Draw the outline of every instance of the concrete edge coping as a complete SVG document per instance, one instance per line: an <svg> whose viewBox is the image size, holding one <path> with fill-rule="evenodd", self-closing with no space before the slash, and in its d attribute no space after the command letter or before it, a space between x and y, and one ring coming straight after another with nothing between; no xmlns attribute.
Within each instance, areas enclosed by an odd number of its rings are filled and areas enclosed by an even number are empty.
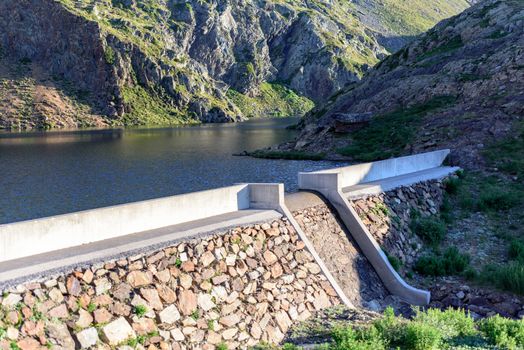
<svg viewBox="0 0 524 350"><path fill-rule="evenodd" d="M372 265L386 287L391 293L414 305L426 305L430 303L431 294L429 291L416 288L408 284L398 273L392 266L387 257L342 192L337 191L329 196L330 200L337 210L343 221L351 234L368 260Z"/></svg>

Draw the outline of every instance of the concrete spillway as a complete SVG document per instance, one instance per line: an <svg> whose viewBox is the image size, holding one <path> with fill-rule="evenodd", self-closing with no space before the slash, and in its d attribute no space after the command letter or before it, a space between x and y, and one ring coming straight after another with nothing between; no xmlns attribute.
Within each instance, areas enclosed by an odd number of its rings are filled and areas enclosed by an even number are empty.
<svg viewBox="0 0 524 350"><path fill-rule="evenodd" d="M300 192L285 196L286 205L301 228L314 247L316 251L340 286L347 297L354 306L377 309L392 303L391 295L340 219L336 211L324 198L317 194L309 192Z"/></svg>

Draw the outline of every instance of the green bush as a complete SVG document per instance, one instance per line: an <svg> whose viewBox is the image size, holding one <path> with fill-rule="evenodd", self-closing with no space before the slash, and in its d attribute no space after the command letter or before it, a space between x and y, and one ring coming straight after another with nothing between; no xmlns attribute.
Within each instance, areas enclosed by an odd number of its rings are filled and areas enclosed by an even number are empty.
<svg viewBox="0 0 524 350"><path fill-rule="evenodd" d="M513 240L510 244L510 245L508 253L510 259L513 260L520 261L518 262L524 263L524 243L518 240Z"/></svg>
<svg viewBox="0 0 524 350"><path fill-rule="evenodd" d="M417 310L413 319L409 320L394 315L393 309L387 308L383 317L375 321L369 326L349 326L335 328L332 332L332 342L314 349L331 350L380 350L391 349L414 350L449 349L493 349L493 345L501 349L520 349L524 344L524 321L507 319L497 316L477 322L467 313L462 310L449 309L444 311L437 309L431 309L424 311ZM293 346L286 345L285 349L297 349Z"/></svg>
<svg viewBox="0 0 524 350"><path fill-rule="evenodd" d="M504 189L497 186L491 186L486 188L481 191L480 197L478 205L478 209L482 211L501 211L508 210L512 208L519 203L519 194L515 192L509 192Z"/></svg>
<svg viewBox="0 0 524 350"><path fill-rule="evenodd" d="M498 315L487 319L480 322L479 328L485 336L491 343L496 345L501 348L512 349L522 348L524 345L524 320L512 320L504 318Z"/></svg>
<svg viewBox="0 0 524 350"><path fill-rule="evenodd" d="M443 255L436 254L420 257L414 265L414 270L423 275L436 276L441 276L459 274L465 271L469 265L470 259L469 255L460 253L456 247L450 247L445 251Z"/></svg>
<svg viewBox="0 0 524 350"><path fill-rule="evenodd" d="M386 349L384 341L376 328L372 327L365 329L353 329L350 325L349 327L339 328L335 328L332 334L332 336L334 343L332 347L329 348L332 350L384 350Z"/></svg>
<svg viewBox="0 0 524 350"><path fill-rule="evenodd" d="M427 243L431 245L437 245L441 242L444 237L446 233L446 227L444 223L438 219L433 217L427 217L423 218L417 218L411 222L411 227L412 231L420 237Z"/></svg>
<svg viewBox="0 0 524 350"><path fill-rule="evenodd" d="M524 295L524 264L517 262L510 262L512 263L501 265L491 265L485 266L479 277L481 281L501 289Z"/></svg>
<svg viewBox="0 0 524 350"><path fill-rule="evenodd" d="M456 310L449 307L447 310L443 311L436 309L430 309L423 312L417 309L414 321L427 324L439 329L444 339L451 339L457 337L467 337L476 334L475 324L473 318L467 313L462 310Z"/></svg>
<svg viewBox="0 0 524 350"><path fill-rule="evenodd" d="M461 182L459 178L450 178L444 181L444 183L445 189L448 194L452 194L453 195L457 194L460 186Z"/></svg>
<svg viewBox="0 0 524 350"><path fill-rule="evenodd" d="M406 327L405 331L404 346L403 348L407 349L418 350L434 350L440 349L440 345L442 341L442 335L439 329L429 324L417 322L410 322Z"/></svg>
<svg viewBox="0 0 524 350"><path fill-rule="evenodd" d="M104 50L104 58L106 62L107 63L111 65L115 63L116 59L116 56L114 51L111 46L107 46Z"/></svg>
<svg viewBox="0 0 524 350"><path fill-rule="evenodd" d="M396 257L389 254L386 250L382 249L387 258L394 270L398 272L399 270L402 265L402 261Z"/></svg>

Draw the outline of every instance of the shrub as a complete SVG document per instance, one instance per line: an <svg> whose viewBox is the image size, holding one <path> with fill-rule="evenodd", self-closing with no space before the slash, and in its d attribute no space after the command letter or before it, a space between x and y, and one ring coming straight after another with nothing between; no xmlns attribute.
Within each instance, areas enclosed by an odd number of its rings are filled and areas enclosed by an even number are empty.
<svg viewBox="0 0 524 350"><path fill-rule="evenodd" d="M104 58L106 62L106 63L111 64L111 65L115 63L116 59L115 53L113 49L109 46L107 46L104 50Z"/></svg>
<svg viewBox="0 0 524 350"><path fill-rule="evenodd" d="M456 247L451 247L446 250L442 256L435 254L419 258L415 264L414 270L423 275L436 276L441 276L457 274L464 272L469 265L470 257L466 254L461 254Z"/></svg>
<svg viewBox="0 0 524 350"><path fill-rule="evenodd" d="M480 276L481 281L488 283L498 288L520 294L524 294L524 264L517 262L513 262L503 265L489 265L484 268Z"/></svg>
<svg viewBox="0 0 524 350"><path fill-rule="evenodd" d="M460 186L460 179L458 178L448 178L444 183L445 189L448 194L453 194L451 195L457 194Z"/></svg>
<svg viewBox="0 0 524 350"><path fill-rule="evenodd" d="M508 253L510 259L519 261L519 262L523 263L524 261L524 243L520 241L516 240L513 240L510 244L509 250Z"/></svg>
<svg viewBox="0 0 524 350"><path fill-rule="evenodd" d="M419 350L423 350L440 349L440 345L442 341L442 336L441 332L437 328L432 325L424 323L418 322L410 322L407 326L405 332L405 336L404 343L406 349Z"/></svg>
<svg viewBox="0 0 524 350"><path fill-rule="evenodd" d="M334 345L329 349L334 350L384 350L386 349L384 341L381 337L379 332L376 328L372 327L365 329L353 329L350 325L349 327L339 328L335 328L332 334Z"/></svg>
<svg viewBox="0 0 524 350"><path fill-rule="evenodd" d="M495 211L501 211L508 210L512 208L519 203L519 198L517 193L513 192L508 192L501 188L496 186L490 186L490 187L483 189L481 193L478 205L478 209L482 211L486 211L490 210Z"/></svg>
<svg viewBox="0 0 524 350"><path fill-rule="evenodd" d="M384 252L394 270L398 272L402 264L402 262L396 257L391 255L385 251Z"/></svg>
<svg viewBox="0 0 524 350"><path fill-rule="evenodd" d="M370 327L357 327L351 326L335 328L332 333L333 342L314 349L333 350L375 350L392 349L415 350L448 349L493 349L487 342L500 348L514 349L521 348L524 343L524 320L517 321L503 318L498 316L476 323L470 315L461 310L450 309L443 311L436 309L430 309L425 311L415 310L416 314L413 319L409 320L394 315L393 309L389 307L384 311L384 317L374 321ZM292 347L282 349L296 349Z"/></svg>
<svg viewBox="0 0 524 350"><path fill-rule="evenodd" d="M228 350L228 348L226 344L225 343L221 343L217 345L216 349L219 350Z"/></svg>
<svg viewBox="0 0 524 350"><path fill-rule="evenodd" d="M449 308L444 311L437 309L430 309L424 312L417 309L414 321L431 325L440 330L444 339L451 339L457 337L465 337L475 335L477 332L473 318L462 310L457 310Z"/></svg>
<svg viewBox="0 0 524 350"><path fill-rule="evenodd" d="M493 344L501 348L514 349L524 346L524 320L514 320L506 319L496 314L496 316L480 321L479 328L485 337Z"/></svg>
<svg viewBox="0 0 524 350"><path fill-rule="evenodd" d="M427 217L425 218L417 218L411 223L411 227L412 231L420 237L427 243L431 245L436 245L440 243L444 237L446 233L446 227L444 223L436 218Z"/></svg>

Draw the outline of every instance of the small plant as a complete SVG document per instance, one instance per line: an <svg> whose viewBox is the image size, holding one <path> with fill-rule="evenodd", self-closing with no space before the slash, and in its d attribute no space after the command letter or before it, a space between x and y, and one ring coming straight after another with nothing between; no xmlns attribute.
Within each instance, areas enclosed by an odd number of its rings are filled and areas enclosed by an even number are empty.
<svg viewBox="0 0 524 350"><path fill-rule="evenodd" d="M147 312L148 311L146 306L142 305L136 305L134 309L134 314L138 316L139 317L143 317Z"/></svg>
<svg viewBox="0 0 524 350"><path fill-rule="evenodd" d="M208 320L207 323L208 329L212 331L214 331L215 327L214 325L214 321L212 320Z"/></svg>
<svg viewBox="0 0 524 350"><path fill-rule="evenodd" d="M107 64L113 65L114 64L116 60L116 56L114 50L109 46L107 46L104 50L104 58Z"/></svg>
<svg viewBox="0 0 524 350"><path fill-rule="evenodd" d="M139 343L137 338L131 338L127 340L126 344L131 347L133 348L137 348L136 347Z"/></svg>
<svg viewBox="0 0 524 350"><path fill-rule="evenodd" d="M434 246L438 245L442 240L446 233L446 227L443 222L436 218L428 217L423 218L417 218L411 222L411 227L412 231L420 237L427 243Z"/></svg>
<svg viewBox="0 0 524 350"><path fill-rule="evenodd" d="M228 348L226 344L225 343L221 343L217 345L216 350L228 350Z"/></svg>
<svg viewBox="0 0 524 350"><path fill-rule="evenodd" d="M11 350L21 350L21 349L15 341L11 341L9 345L10 349Z"/></svg>
<svg viewBox="0 0 524 350"><path fill-rule="evenodd" d="M444 181L444 183L445 189L447 193L453 195L457 194L460 186L460 182L461 182L459 178L450 178Z"/></svg>
<svg viewBox="0 0 524 350"><path fill-rule="evenodd" d="M182 264L182 262L180 258L178 256L175 262L175 266L178 268L180 268Z"/></svg>
<svg viewBox="0 0 524 350"><path fill-rule="evenodd" d="M95 304L91 302L90 302L87 307L87 311L89 312L93 312L95 311L97 307L96 304Z"/></svg>
<svg viewBox="0 0 524 350"><path fill-rule="evenodd" d="M194 310L191 314L191 316L194 320L198 320L200 317L200 312L198 310Z"/></svg>
<svg viewBox="0 0 524 350"><path fill-rule="evenodd" d="M521 348L524 344L524 320L512 320L504 318L498 315L495 316L484 320L480 324L479 328L488 339L492 343L501 348L512 349Z"/></svg>
<svg viewBox="0 0 524 350"><path fill-rule="evenodd" d="M478 205L478 209L482 211L503 211L508 210L512 208L519 203L519 194L514 192L509 192L497 186L490 186L482 190L479 201Z"/></svg>
<svg viewBox="0 0 524 350"><path fill-rule="evenodd" d="M486 265L479 277L481 281L501 289L524 295L524 264L515 261L502 265Z"/></svg>
<svg viewBox="0 0 524 350"><path fill-rule="evenodd" d="M518 262L524 263L524 243L521 241L517 240L513 240L510 244L509 250L508 253L510 259L513 260L520 261Z"/></svg>
<svg viewBox="0 0 524 350"><path fill-rule="evenodd" d="M470 257L466 254L461 254L456 247L451 247L446 250L442 256L435 254L419 258L415 264L414 270L423 275L436 276L441 276L459 274L465 271L469 265Z"/></svg>
<svg viewBox="0 0 524 350"><path fill-rule="evenodd" d="M0 327L0 341L4 339L6 337L7 333L6 329Z"/></svg>
<svg viewBox="0 0 524 350"><path fill-rule="evenodd" d="M379 215L388 216L390 212L389 213L389 208L383 203L377 203L374 207L370 209L371 211L377 215Z"/></svg>
<svg viewBox="0 0 524 350"><path fill-rule="evenodd" d="M421 322L410 322L406 327L405 331L404 340L405 348L409 349L418 350L435 350L439 349L442 341L442 335L438 328L437 328L432 325Z"/></svg>
<svg viewBox="0 0 524 350"><path fill-rule="evenodd" d="M44 319L44 315L41 311L34 309L32 311L32 317L31 315L30 319L35 322Z"/></svg>
<svg viewBox="0 0 524 350"><path fill-rule="evenodd" d="M396 257L391 255L387 252L383 250L391 265L394 269L394 270L398 272L402 264L402 262Z"/></svg>

